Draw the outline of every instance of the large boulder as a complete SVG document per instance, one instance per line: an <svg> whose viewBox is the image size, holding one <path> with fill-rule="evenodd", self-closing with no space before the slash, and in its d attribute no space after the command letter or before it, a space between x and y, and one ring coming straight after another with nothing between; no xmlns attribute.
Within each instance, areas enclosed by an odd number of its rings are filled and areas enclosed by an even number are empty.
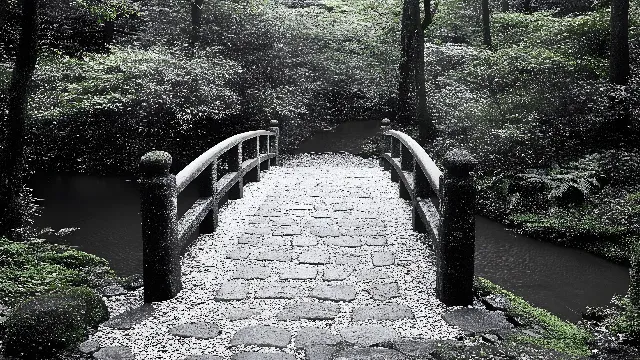
<svg viewBox="0 0 640 360"><path fill-rule="evenodd" d="M49 359L62 350L75 346L86 337L88 327L94 327L109 318L108 311L103 299L90 289L84 288L74 288L57 293L40 296L27 301L13 309L6 320L5 355L28 359Z"/></svg>

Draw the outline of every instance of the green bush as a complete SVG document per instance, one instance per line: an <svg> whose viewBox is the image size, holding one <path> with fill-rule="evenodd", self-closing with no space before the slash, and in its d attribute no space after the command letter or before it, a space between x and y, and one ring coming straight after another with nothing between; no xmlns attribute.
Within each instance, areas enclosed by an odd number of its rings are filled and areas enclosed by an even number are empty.
<svg viewBox="0 0 640 360"><path fill-rule="evenodd" d="M6 321L7 328L4 342L6 355L30 359L52 359L55 354L76 344L82 340L86 334L87 328L83 318L85 314L85 304L74 297L69 298L59 294L54 295L50 294L35 298L24 303L12 310Z"/></svg>
<svg viewBox="0 0 640 360"><path fill-rule="evenodd" d="M492 20L493 44L498 48L508 48L514 46L547 49L567 57L578 59L591 59L596 62L598 58L606 58L608 52L609 30L609 11L600 10L582 15L571 17L556 17L550 12L537 12L532 14L512 13L497 13L493 15Z"/></svg>
<svg viewBox="0 0 640 360"><path fill-rule="evenodd" d="M640 339L640 309L637 307L632 305L627 297L618 297L620 296L614 298L614 303L619 309L618 313L610 317L605 320L605 327L612 332L619 334L623 334L633 339L637 343Z"/></svg>
<svg viewBox="0 0 640 360"><path fill-rule="evenodd" d="M4 238L0 238L0 302L10 306L16 305L35 296L52 293L61 289L78 286L99 286L103 279L111 278L115 276L104 259L61 245L48 244L40 241L22 242L12 242Z"/></svg>
<svg viewBox="0 0 640 360"><path fill-rule="evenodd" d="M106 304L103 298L90 288L84 287L74 287L61 290L59 293L63 296L77 300L84 304L84 321L85 325L91 328L95 328L101 323L107 321L109 318L109 312Z"/></svg>

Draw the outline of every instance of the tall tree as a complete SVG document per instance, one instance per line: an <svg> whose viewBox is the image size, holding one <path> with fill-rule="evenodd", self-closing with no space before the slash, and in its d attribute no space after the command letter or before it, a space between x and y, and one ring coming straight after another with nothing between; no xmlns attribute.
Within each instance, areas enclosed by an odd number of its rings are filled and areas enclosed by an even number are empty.
<svg viewBox="0 0 640 360"><path fill-rule="evenodd" d="M435 127L426 107L425 62L424 55L425 45L424 30L432 23L432 18L430 0L424 0L425 18L421 21L420 0L404 0L403 5L401 33L401 60L399 66L399 80L397 114L396 121L401 124L417 124L419 129L419 138L423 143L435 139Z"/></svg>
<svg viewBox="0 0 640 360"><path fill-rule="evenodd" d="M483 45L490 47L492 46L490 27L490 15L489 0L482 0L482 13L483 35Z"/></svg>
<svg viewBox="0 0 640 360"><path fill-rule="evenodd" d="M500 4L501 8L501 12L508 12L510 9L510 5L509 0L501 0Z"/></svg>
<svg viewBox="0 0 640 360"><path fill-rule="evenodd" d="M401 23L401 57L399 67L399 76L398 97L396 109L396 123L407 125L413 123L415 114L415 100L414 102L415 84L414 78L415 70L415 34L416 30L414 17L415 13L413 10L414 6L419 0L404 0Z"/></svg>
<svg viewBox="0 0 640 360"><path fill-rule="evenodd" d="M626 88L630 74L628 33L629 29L629 0L611 0L610 30L609 77L611 83L620 87L616 93L611 95L611 108L613 111L614 121L614 125L617 131L613 132L614 141L616 137L624 142L629 140L628 130L631 124L631 120L628 95Z"/></svg>
<svg viewBox="0 0 640 360"><path fill-rule="evenodd" d="M432 22L430 4L429 0L425 0L424 5L424 9L425 17L421 24L420 19L420 13L419 2L412 7L413 14L412 15L415 19L415 54L414 58L416 63L415 68L414 80L416 92L415 95L416 111L415 113L419 131L419 139L420 143L425 144L434 140L436 136L436 129L427 107L426 98L425 55L424 57L425 45L425 37L424 32Z"/></svg>
<svg viewBox="0 0 640 360"><path fill-rule="evenodd" d="M204 0L191 0L191 13L192 41L195 42L199 41L202 23L202 9Z"/></svg>
<svg viewBox="0 0 640 360"><path fill-rule="evenodd" d="M629 43L628 39L629 25L629 0L611 0L610 33L610 57L609 61L610 69L610 82L617 85L627 85L628 79L630 74L629 59Z"/></svg>
<svg viewBox="0 0 640 360"><path fill-rule="evenodd" d="M431 0L425 0L423 1L424 13L424 17L422 23L422 30L425 31L431 24L433 20L433 15L431 11Z"/></svg>
<svg viewBox="0 0 640 360"><path fill-rule="evenodd" d="M37 58L38 10L39 0L22 0L21 28L15 63L9 89L8 111L2 125L2 132L0 157L0 233L13 237L17 236L16 230L24 227L26 221L22 210L24 181L26 172L24 154L25 125L27 117L27 108L30 84L35 70Z"/></svg>

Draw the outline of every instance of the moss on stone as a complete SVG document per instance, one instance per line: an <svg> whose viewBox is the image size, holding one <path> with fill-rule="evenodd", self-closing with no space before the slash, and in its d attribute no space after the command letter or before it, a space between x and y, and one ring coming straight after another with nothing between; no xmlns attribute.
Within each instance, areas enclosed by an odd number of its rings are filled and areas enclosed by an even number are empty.
<svg viewBox="0 0 640 360"><path fill-rule="evenodd" d="M585 329L574 324L564 321L556 316L545 310L532 306L523 299L493 283L483 278L477 277L474 285L476 293L481 296L486 296L492 294L497 294L505 296L510 302L511 306L507 310L507 314L522 320L526 325L542 327L543 331L540 338L522 334L516 334L510 338L516 343L527 343L537 345L571 355L582 356L591 355L588 344L592 339L592 334Z"/></svg>

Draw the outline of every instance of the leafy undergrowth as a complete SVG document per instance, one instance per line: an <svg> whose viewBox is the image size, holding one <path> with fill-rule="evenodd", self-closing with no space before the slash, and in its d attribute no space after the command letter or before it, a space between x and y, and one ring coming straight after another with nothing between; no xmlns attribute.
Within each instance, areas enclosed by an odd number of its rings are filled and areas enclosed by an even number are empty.
<svg viewBox="0 0 640 360"><path fill-rule="evenodd" d="M109 268L107 260L79 251L63 245L51 244L40 241L18 242L13 242L0 237L0 303L12 307L26 300L38 295L53 293L65 288L86 286L92 288L99 287L105 279L112 279L116 276Z"/></svg>
<svg viewBox="0 0 640 360"><path fill-rule="evenodd" d="M640 308L633 306L629 300L628 296L623 297L616 297L613 302L618 310L614 315L607 318L605 322L605 327L609 330L617 334L622 334L629 338L634 339L637 345L640 340Z"/></svg>
<svg viewBox="0 0 640 360"><path fill-rule="evenodd" d="M564 353L577 356L587 356L591 354L588 344L592 339L592 335L585 329L577 325L564 321L547 311L533 306L520 297L483 278L477 277L475 283L475 292L484 297L490 294L497 294L505 296L511 303L506 313L531 326L539 326L544 330L541 337L536 337L520 334L514 336L510 340L518 343L529 343L537 345Z"/></svg>
<svg viewBox="0 0 640 360"><path fill-rule="evenodd" d="M29 157L34 167L44 172L65 171L111 174L135 172L140 156L151 149L167 150L174 156L174 162L183 165L214 144L236 133L265 127L272 119L280 121L283 151L290 150L315 131L341 122L379 117L389 111L395 89L400 2L396 0L328 1L325 7L288 8L279 2L265 1L217 1L204 3L201 35L197 42L193 42L190 24L190 4L173 0L145 1L136 2L140 12L134 17L120 16L116 21L116 29L132 29L130 35L119 35L114 44L99 52L66 51L53 36L38 62L29 110L31 116ZM0 98L5 98L12 67L6 62L0 66ZM67 24L74 32L79 24ZM67 147L59 148L58 143L67 143Z"/></svg>

